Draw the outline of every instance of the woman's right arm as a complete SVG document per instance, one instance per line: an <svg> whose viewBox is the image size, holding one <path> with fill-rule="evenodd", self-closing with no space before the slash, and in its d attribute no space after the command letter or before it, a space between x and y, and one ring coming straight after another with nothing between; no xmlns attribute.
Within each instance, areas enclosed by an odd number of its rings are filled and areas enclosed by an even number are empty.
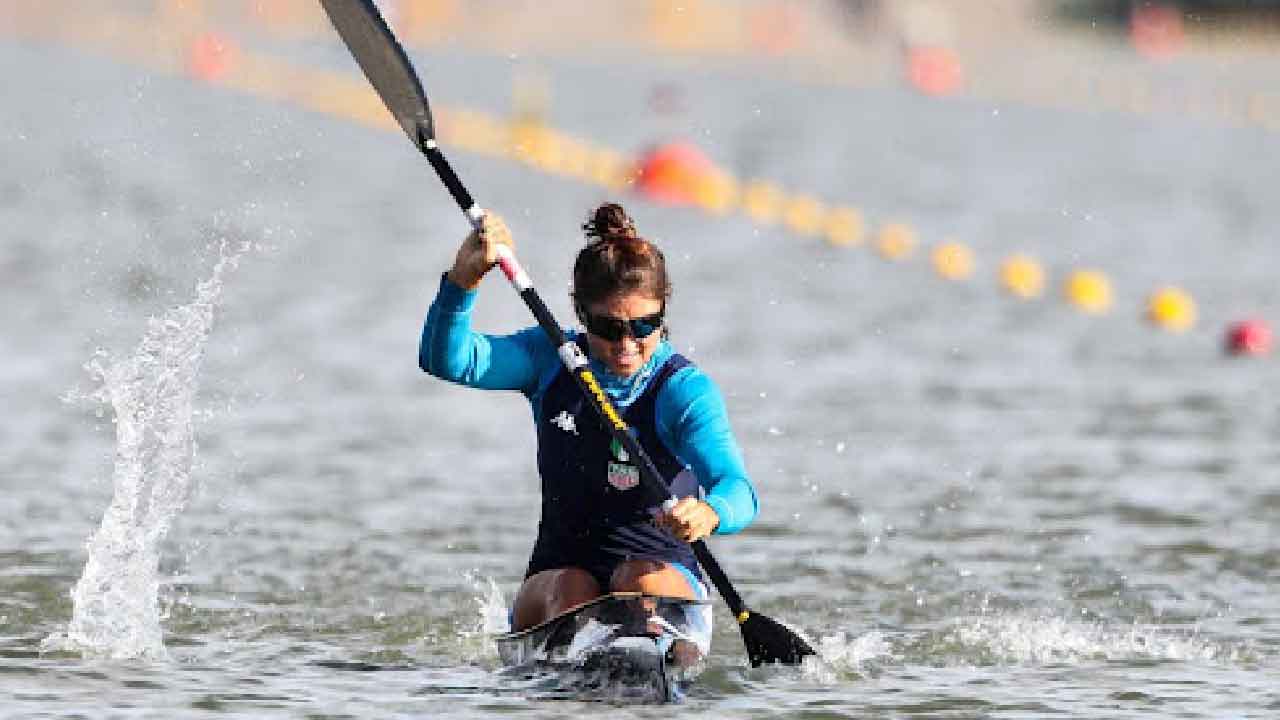
<svg viewBox="0 0 1280 720"><path fill-rule="evenodd" d="M442 379L476 388L531 391L536 385L539 373L540 345L548 344L538 327L534 327L506 336L488 335L474 332L471 327L471 311L478 292L460 287L447 276L442 278L439 290L429 309L423 329L419 351L419 364L422 370Z"/></svg>
<svg viewBox="0 0 1280 720"><path fill-rule="evenodd" d="M487 212L479 229L469 234L458 249L453 266L442 280L436 297L427 314L419 349L419 365L426 372L446 380L477 388L532 391L536 386L539 371L540 345L548 345L535 328L505 336L488 335L472 332L471 315L480 281L496 262L498 245L514 246L509 231L500 216Z"/></svg>

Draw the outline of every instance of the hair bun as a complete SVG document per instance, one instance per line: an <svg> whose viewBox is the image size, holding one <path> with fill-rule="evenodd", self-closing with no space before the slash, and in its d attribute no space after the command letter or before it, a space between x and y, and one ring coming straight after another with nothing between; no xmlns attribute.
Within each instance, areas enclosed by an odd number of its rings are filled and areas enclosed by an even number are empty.
<svg viewBox="0 0 1280 720"><path fill-rule="evenodd" d="M586 236L598 240L621 238L636 239L638 235L634 222L620 205L616 203L604 203L593 212L592 216L583 226Z"/></svg>

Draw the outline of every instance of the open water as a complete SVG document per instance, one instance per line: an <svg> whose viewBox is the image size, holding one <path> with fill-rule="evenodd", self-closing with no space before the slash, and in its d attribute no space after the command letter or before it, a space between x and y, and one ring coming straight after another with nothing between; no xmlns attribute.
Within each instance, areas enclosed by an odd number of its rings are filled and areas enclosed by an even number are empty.
<svg viewBox="0 0 1280 720"><path fill-rule="evenodd" d="M979 275L958 285L935 278L922 260L892 265L865 248L839 249L746 222L626 198L643 231L663 243L674 270L673 339L723 386L763 507L753 528L711 545L749 603L811 637L824 658L802 669L748 669L732 621L720 607L713 657L681 711L689 717L1253 717L1280 715L1280 409L1275 358L1227 359L1218 350L1223 323L1251 314L1279 318L1275 134L1187 120L922 99L894 86L836 90L722 70L545 60L555 86L550 123L623 149L677 134L695 138L721 165L913 222L926 240L954 234L979 252ZM522 398L447 387L415 367L420 321L466 223L405 138L67 48L8 36L0 44L6 98L0 118L0 388L0 714L9 717L556 717L585 712L618 717L668 717L667 708L554 700L499 675L487 633L501 628L533 537L538 504L529 413ZM561 318L578 223L605 191L496 159L453 152L454 163L481 203L507 215L526 266ZM1034 252L1056 273L1077 266L1106 268L1116 286L1115 312L1087 318L1056 297L1018 303L995 290L996 259L1013 249ZM415 52L433 99L504 111L512 75L531 61L459 52ZM1164 281L1186 285L1200 302L1201 325L1183 336L1157 332L1139 319L1143 293ZM524 309L496 276L483 287L476 324L497 332L527 325ZM684 114L648 113L648 89L666 82L685 88ZM337 43L294 48L295 59L355 71ZM317 664L336 660L392 667L362 674Z"/></svg>

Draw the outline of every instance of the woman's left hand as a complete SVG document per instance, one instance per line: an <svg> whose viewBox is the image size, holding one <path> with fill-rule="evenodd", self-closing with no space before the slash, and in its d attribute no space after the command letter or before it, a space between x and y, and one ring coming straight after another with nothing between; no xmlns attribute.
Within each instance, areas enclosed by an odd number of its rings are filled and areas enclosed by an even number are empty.
<svg viewBox="0 0 1280 720"><path fill-rule="evenodd" d="M671 531L673 535L686 542L693 542L711 534L719 524L720 519L717 513L705 502L692 497L681 498L670 510L662 512L657 518L658 525Z"/></svg>

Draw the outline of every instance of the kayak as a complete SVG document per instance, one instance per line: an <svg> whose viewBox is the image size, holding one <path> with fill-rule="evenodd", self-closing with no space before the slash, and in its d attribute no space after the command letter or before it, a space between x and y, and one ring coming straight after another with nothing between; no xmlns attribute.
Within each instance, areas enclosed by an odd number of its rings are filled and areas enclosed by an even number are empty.
<svg viewBox="0 0 1280 720"><path fill-rule="evenodd" d="M689 683L701 672L711 641L710 605L706 602L634 593L609 593L571 609L536 626L517 632L502 634L493 638L506 674L555 677L558 688L573 694L616 699L670 702L681 700Z"/></svg>

